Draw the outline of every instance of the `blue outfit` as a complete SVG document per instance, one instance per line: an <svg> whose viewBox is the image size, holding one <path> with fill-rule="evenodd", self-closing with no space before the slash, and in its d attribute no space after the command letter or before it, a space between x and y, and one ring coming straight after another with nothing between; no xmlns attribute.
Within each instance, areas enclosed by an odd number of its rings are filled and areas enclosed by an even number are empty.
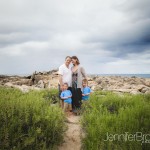
<svg viewBox="0 0 150 150"><path fill-rule="evenodd" d="M86 94L91 93L91 91L90 87L86 86L88 87L84 87L82 90L82 94ZM89 95L85 95L87 96L82 96L82 100L88 100L89 99Z"/></svg>
<svg viewBox="0 0 150 150"><path fill-rule="evenodd" d="M62 99L66 97L72 96L72 94L70 90L64 90L66 91L62 91L60 96ZM72 99L70 98L66 98L68 99L64 99L64 102L70 104L72 104Z"/></svg>

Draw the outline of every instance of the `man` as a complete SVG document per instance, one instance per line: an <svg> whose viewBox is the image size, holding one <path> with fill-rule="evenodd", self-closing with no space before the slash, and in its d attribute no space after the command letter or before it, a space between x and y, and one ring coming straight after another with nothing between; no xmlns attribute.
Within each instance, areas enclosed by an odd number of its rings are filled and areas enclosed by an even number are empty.
<svg viewBox="0 0 150 150"><path fill-rule="evenodd" d="M71 90L72 78L72 72L70 68L71 58L72 57L68 56L65 58L65 60L64 64L59 67L59 97L62 90L63 92L63 84L66 83L68 84L68 90L72 91ZM65 101L61 100L61 105L62 109L64 106L64 102Z"/></svg>

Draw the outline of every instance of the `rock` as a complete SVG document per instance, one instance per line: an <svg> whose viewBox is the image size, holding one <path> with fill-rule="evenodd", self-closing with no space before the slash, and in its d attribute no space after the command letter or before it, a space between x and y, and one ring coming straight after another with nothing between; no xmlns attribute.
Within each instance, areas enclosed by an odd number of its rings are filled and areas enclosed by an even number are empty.
<svg viewBox="0 0 150 150"><path fill-rule="evenodd" d="M148 93L150 92L150 78L129 77L117 76L97 76L89 75L87 79L88 79L88 83L89 87L91 87L92 90L101 90L117 92L122 93L132 93L134 94L145 93L143 94ZM39 72L35 72L31 75L25 77L17 76L6 76L0 75L0 86L5 86L19 88L20 85L20 87L23 92L27 92L30 89L41 90L45 88L58 88L58 80L59 78L58 73L58 69L53 69L55 70ZM33 81L34 78L34 83Z"/></svg>
<svg viewBox="0 0 150 150"><path fill-rule="evenodd" d="M126 89L131 89L133 87L130 85L125 85L121 88Z"/></svg>
<svg viewBox="0 0 150 150"><path fill-rule="evenodd" d="M31 90L38 90L38 91L42 90L42 89L38 87L33 86L32 85Z"/></svg>
<svg viewBox="0 0 150 150"><path fill-rule="evenodd" d="M102 88L106 88L108 84L107 82L103 81L101 81L101 84L100 84Z"/></svg>
<svg viewBox="0 0 150 150"><path fill-rule="evenodd" d="M4 86L13 87L14 85L12 83L8 82L4 84Z"/></svg>
<svg viewBox="0 0 150 150"><path fill-rule="evenodd" d="M145 80L144 85L150 87L150 81L146 81Z"/></svg>
<svg viewBox="0 0 150 150"><path fill-rule="evenodd" d="M95 79L98 84L101 84L102 80L103 79L98 78L96 79Z"/></svg>
<svg viewBox="0 0 150 150"><path fill-rule="evenodd" d="M91 88L91 90L95 91L96 90L100 90L104 89L100 86L102 85L93 85Z"/></svg>
<svg viewBox="0 0 150 150"><path fill-rule="evenodd" d="M37 83L36 87L43 88L44 88L44 84L43 80L41 80Z"/></svg>
<svg viewBox="0 0 150 150"><path fill-rule="evenodd" d="M131 76L131 78L138 78L135 76Z"/></svg>
<svg viewBox="0 0 150 150"><path fill-rule="evenodd" d="M55 71L51 73L52 75L57 76L59 75L59 72L57 71Z"/></svg>
<svg viewBox="0 0 150 150"><path fill-rule="evenodd" d="M50 71L48 71L48 74L58 74L58 69L54 69Z"/></svg>
<svg viewBox="0 0 150 150"><path fill-rule="evenodd" d="M131 91L131 89L124 89L118 88L120 89L111 89L111 91L114 91L126 93L130 93Z"/></svg>
<svg viewBox="0 0 150 150"><path fill-rule="evenodd" d="M136 95L139 94L141 94L141 92L134 90L129 93Z"/></svg>
<svg viewBox="0 0 150 150"><path fill-rule="evenodd" d="M30 92L29 91L31 88L28 86L24 85L16 87L18 88L24 93Z"/></svg>
<svg viewBox="0 0 150 150"><path fill-rule="evenodd" d="M141 92L144 87L145 89L145 85L139 85L135 87L137 88L136 89Z"/></svg>
<svg viewBox="0 0 150 150"><path fill-rule="evenodd" d="M50 80L49 82L48 80L47 88L51 88Z"/></svg>
<svg viewBox="0 0 150 150"><path fill-rule="evenodd" d="M0 81L0 85L4 85L3 81Z"/></svg>
<svg viewBox="0 0 150 150"><path fill-rule="evenodd" d="M93 81L93 79L91 78L87 78L88 81Z"/></svg>
<svg viewBox="0 0 150 150"><path fill-rule="evenodd" d="M124 84L122 82L118 82L116 83L118 87L122 87Z"/></svg>
<svg viewBox="0 0 150 150"><path fill-rule="evenodd" d="M45 71L42 72L43 75L47 75L47 72Z"/></svg>
<svg viewBox="0 0 150 150"><path fill-rule="evenodd" d="M97 85L95 81L89 81L88 84L89 88L90 87Z"/></svg>
<svg viewBox="0 0 150 150"><path fill-rule="evenodd" d="M145 93L145 92L150 90L150 88L146 87L145 87L143 88L142 88L141 92L144 93Z"/></svg>
<svg viewBox="0 0 150 150"><path fill-rule="evenodd" d="M148 90L144 93L146 94L150 94L150 90Z"/></svg>
<svg viewBox="0 0 150 150"><path fill-rule="evenodd" d="M21 80L13 82L15 86L16 85L26 85L30 86L31 84L31 79L21 79Z"/></svg>

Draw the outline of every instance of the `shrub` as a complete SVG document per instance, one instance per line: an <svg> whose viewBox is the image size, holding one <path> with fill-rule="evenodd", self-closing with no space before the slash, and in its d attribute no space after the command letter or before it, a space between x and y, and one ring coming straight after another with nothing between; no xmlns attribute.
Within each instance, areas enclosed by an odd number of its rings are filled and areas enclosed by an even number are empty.
<svg viewBox="0 0 150 150"><path fill-rule="evenodd" d="M88 150L113 150L111 149L118 150L134 150L132 149L141 150L146 150L150 149L150 144L146 143L146 141L143 141L144 143L141 141L137 141L136 139L130 140L125 138L125 136L128 138L129 134L133 134L129 136L138 134L138 135L142 133L142 135L150 134L149 126L150 124L150 95L131 95L125 94L122 96L117 95L109 92L107 93L101 93L106 96L101 96L100 93L96 92L95 94L92 94L88 104L83 106L83 110L82 125L85 132L85 138L82 140L83 144L83 149ZM148 141L150 142L150 139L148 139L150 136L147 136Z"/></svg>
<svg viewBox="0 0 150 150"><path fill-rule="evenodd" d="M43 98L51 104L55 104L59 102L59 95L58 90L54 89L50 89L52 90L45 90L43 93Z"/></svg>
<svg viewBox="0 0 150 150"><path fill-rule="evenodd" d="M27 150L53 149L60 143L62 142L63 138L63 134L66 128L65 124L64 123L64 115L62 111L58 106L57 104L54 106L48 104L50 103L45 100L45 95L47 95L47 93L51 93L51 91L32 91L28 93L23 94L20 90L12 89L0 88L0 149L12 149ZM49 97L50 101L51 97Z"/></svg>

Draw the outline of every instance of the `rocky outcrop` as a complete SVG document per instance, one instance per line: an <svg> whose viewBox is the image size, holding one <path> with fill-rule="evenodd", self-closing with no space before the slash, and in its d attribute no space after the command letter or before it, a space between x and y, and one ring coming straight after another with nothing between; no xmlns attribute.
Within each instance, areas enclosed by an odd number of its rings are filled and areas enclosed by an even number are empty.
<svg viewBox="0 0 150 150"><path fill-rule="evenodd" d="M10 76L0 75L0 86L4 86L8 87L17 88L24 92L28 92L30 90L35 90L33 89L38 90L48 88L57 88L58 84L58 70L53 70L46 72L47 71L41 72L35 72L31 75L27 76Z"/></svg>
<svg viewBox="0 0 150 150"><path fill-rule="evenodd" d="M142 78L133 76L133 77L113 76L88 76L88 81L89 85L93 91L97 90L101 90L117 92L123 93L142 94L146 94L150 93L150 78ZM59 76L58 74L58 70L56 69L57 70L53 70L46 72L47 71L41 72L35 72L31 75L22 77L18 76L0 76L0 85L14 88L12 87L18 88L24 92L28 92L29 90L34 89L38 90L48 88L57 88L58 86L58 80Z"/></svg>
<svg viewBox="0 0 150 150"><path fill-rule="evenodd" d="M96 81L96 85L93 86L92 84L90 85L93 90L104 90L127 93L137 94L148 93L150 92L150 78L131 77L115 76L100 76L95 78L94 79L95 83Z"/></svg>

